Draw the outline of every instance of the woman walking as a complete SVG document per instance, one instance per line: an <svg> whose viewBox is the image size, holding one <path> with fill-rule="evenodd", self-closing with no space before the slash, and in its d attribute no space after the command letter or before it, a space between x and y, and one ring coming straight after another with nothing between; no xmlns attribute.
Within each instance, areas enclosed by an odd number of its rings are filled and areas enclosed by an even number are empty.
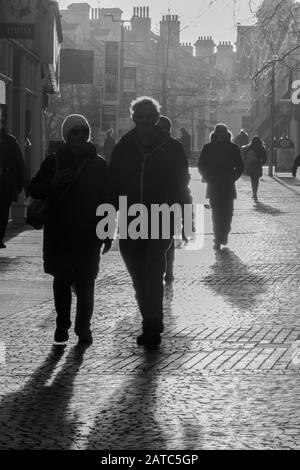
<svg viewBox="0 0 300 470"><path fill-rule="evenodd" d="M222 245L226 245L228 241L228 236L231 229L231 224L233 213L233 202L236 197L235 181L240 177L243 171L243 164L239 148L236 144L232 143L232 135L225 124L218 124L210 136L210 143L204 146L199 159L198 165L198 169L202 177L207 183L207 193L206 197L210 200L210 204L212 209L212 215L214 238L214 249L219 250Z"/></svg>
<svg viewBox="0 0 300 470"><path fill-rule="evenodd" d="M251 177L252 197L256 203L258 200L257 195L259 183L259 180L262 175L262 166L267 162L267 157L265 149L261 140L258 136L254 136L250 144L242 148L244 157L245 165L245 174Z"/></svg>
<svg viewBox="0 0 300 470"><path fill-rule="evenodd" d="M7 133L7 124L5 119L1 117L0 122L0 249L5 248L4 238L8 224L10 207L13 201L18 201L18 195L21 191L24 185L24 163L21 150L17 141L14 136Z"/></svg>
<svg viewBox="0 0 300 470"><path fill-rule="evenodd" d="M100 249L103 242L97 238L96 231L97 218L96 211L98 205L106 201L107 195L107 167L104 159L97 155L94 145L90 143L90 127L86 119L80 115L69 115L62 124L62 135L65 145L61 146L56 154L48 156L43 162L40 169L29 185L29 193L33 198L40 199L48 198L52 205L51 217L45 226L43 249L45 272L54 276L53 285L54 301L57 315L54 339L55 343L65 343L69 337L68 331L71 325L70 319L72 294L71 289L73 285L77 298L77 303L75 325L75 333L78 337L78 344L91 345L93 340L90 325L94 304L94 287L99 268L100 254ZM108 238L104 243L103 254L109 250L111 242Z"/></svg>

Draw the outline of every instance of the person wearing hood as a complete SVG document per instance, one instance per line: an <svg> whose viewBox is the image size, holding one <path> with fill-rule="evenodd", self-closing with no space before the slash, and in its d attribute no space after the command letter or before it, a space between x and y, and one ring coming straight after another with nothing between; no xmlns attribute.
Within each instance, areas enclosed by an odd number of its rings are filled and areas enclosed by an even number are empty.
<svg viewBox="0 0 300 470"><path fill-rule="evenodd" d="M103 158L97 155L94 145L90 142L91 132L89 124L85 117L77 114L73 114L66 117L62 125L62 137L65 143L59 149L56 154L48 156L43 162L40 169L31 182L28 189L30 196L36 199L49 199L53 208L50 219L44 228L43 255L45 272L53 276L53 285L54 301L57 315L54 339L55 343L65 343L69 337L72 291L73 287L77 297L77 302L75 324L75 333L78 337L78 344L89 346L93 340L90 326L94 303L94 287L99 268L101 245L103 254L109 250L111 245L111 240L98 240L96 233L96 227L97 223L96 210L100 203L107 202L107 167Z"/></svg>
<svg viewBox="0 0 300 470"><path fill-rule="evenodd" d="M198 163L198 170L207 183L207 193L206 197L210 200L210 204L212 209L212 215L214 238L214 249L220 250L221 246L228 244L228 236L231 229L231 224L233 213L233 202L237 195L236 193L235 182L241 175L243 171L243 164L239 148L236 144L232 143L232 135L225 124L217 124L210 136L211 142L203 147Z"/></svg>
<svg viewBox="0 0 300 470"><path fill-rule="evenodd" d="M131 103L131 115L135 128L122 137L113 150L109 170L111 185L111 195L114 206L118 210L119 196L127 196L128 207L134 204L141 203L147 208L149 214L154 204L159 205L165 203L168 207L176 203L182 205L192 203L191 195L188 186L190 177L187 162L182 145L158 127L160 105L157 101L149 97L140 97ZM162 236L161 229L157 240L151 237L151 220L149 221L147 237L134 239L129 237L120 238L120 251L133 282L137 300L142 317L142 324L143 332L137 339L137 345L154 346L160 345L161 339L161 334L164 328L163 319L163 298L164 290L163 281L166 265L166 252L170 245L173 234L171 230L168 240ZM168 226L170 230L170 221Z"/></svg>

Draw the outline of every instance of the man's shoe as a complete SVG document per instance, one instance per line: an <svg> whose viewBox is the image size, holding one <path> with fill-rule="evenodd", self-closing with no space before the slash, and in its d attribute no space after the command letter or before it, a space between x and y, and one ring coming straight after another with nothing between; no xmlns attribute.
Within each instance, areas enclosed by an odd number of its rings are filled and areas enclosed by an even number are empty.
<svg viewBox="0 0 300 470"><path fill-rule="evenodd" d="M69 337L68 330L67 330L60 328L56 328L54 336L54 343L56 344L60 344L65 343L68 341Z"/></svg>
<svg viewBox="0 0 300 470"><path fill-rule="evenodd" d="M85 346L87 347L92 345L93 343L93 339L92 334L87 334L89 335L79 335L78 340L77 346Z"/></svg>
<svg viewBox="0 0 300 470"><path fill-rule="evenodd" d="M7 247L6 246L3 241L0 241L0 249L3 248L3 249Z"/></svg>
<svg viewBox="0 0 300 470"><path fill-rule="evenodd" d="M161 337L159 333L149 334L143 333L137 337L137 345L152 346L157 346L161 344Z"/></svg>

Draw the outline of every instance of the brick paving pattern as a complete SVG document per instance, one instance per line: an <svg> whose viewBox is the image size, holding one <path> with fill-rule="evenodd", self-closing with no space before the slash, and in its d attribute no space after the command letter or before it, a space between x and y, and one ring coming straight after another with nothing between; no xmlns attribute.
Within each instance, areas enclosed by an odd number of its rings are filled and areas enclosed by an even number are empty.
<svg viewBox="0 0 300 470"><path fill-rule="evenodd" d="M201 249L196 240L183 249L176 250L175 283L165 289L165 330L161 347L153 352L136 346L135 339L140 330L140 318L134 299L130 280L120 257L117 246L103 259L96 289L95 314L93 320L94 344L81 355L75 347L76 339L71 333L70 344L60 355L51 351L55 315L51 295L51 280L41 271L41 232L12 230L7 250L2 250L0 256L0 343L6 360L0 360L0 449L300 449L300 390L299 381L300 353L297 361L297 341L300 337L299 293L300 275L300 194L264 175L260 188L260 203L256 206L252 204L249 180L244 177L238 182L238 197L228 249L217 255L212 249L210 210L205 210L205 242ZM203 201L204 189L194 172L192 186L196 199Z"/></svg>

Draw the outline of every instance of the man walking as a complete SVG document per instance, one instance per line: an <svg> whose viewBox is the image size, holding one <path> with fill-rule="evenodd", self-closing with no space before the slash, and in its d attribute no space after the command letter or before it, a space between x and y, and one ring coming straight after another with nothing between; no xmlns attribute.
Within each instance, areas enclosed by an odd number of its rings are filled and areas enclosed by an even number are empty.
<svg viewBox="0 0 300 470"><path fill-rule="evenodd" d="M221 123L216 125L214 130L210 135L210 142L203 147L198 163L198 169L201 175L207 183L207 198L209 198L212 211L212 217L214 237L214 249L218 251L221 249L221 245L227 245L228 241L228 236L230 232L234 206L234 200L237 196L235 184L243 172L243 164L239 148L236 144L232 143L232 135L225 124Z"/></svg>
<svg viewBox="0 0 300 470"><path fill-rule="evenodd" d="M189 178L188 166L182 146L156 125L159 119L159 103L154 99L147 97L140 97L131 104L131 115L135 128L123 136L113 151L109 168L113 203L118 210L119 196L126 196L128 207L137 203L143 203L150 213L153 204L166 204L170 206L176 203L182 205L191 203L191 196L188 188ZM172 230L168 239L164 239L160 230L158 239L151 239L151 222L148 226L148 237L135 239L131 238L120 239L120 251L133 282L137 300L142 317L143 332L137 339L137 345L155 346L160 344L161 339L160 335L164 328L163 321L163 296L164 292L163 279L166 263L165 254L170 245L173 235ZM128 226L131 220L128 216Z"/></svg>

